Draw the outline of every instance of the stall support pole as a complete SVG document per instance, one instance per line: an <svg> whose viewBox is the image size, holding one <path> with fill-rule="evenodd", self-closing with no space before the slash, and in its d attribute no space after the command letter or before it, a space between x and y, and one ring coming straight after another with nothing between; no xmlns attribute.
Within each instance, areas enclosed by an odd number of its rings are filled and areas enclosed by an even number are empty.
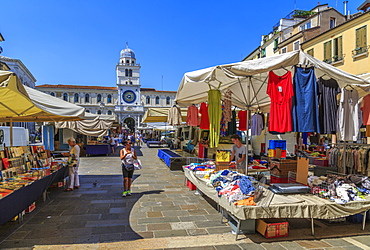
<svg viewBox="0 0 370 250"><path fill-rule="evenodd" d="M246 124L246 160L246 168L245 172L247 176L248 175L248 171L249 153L249 124L250 106L250 96L251 80L251 76L249 76L249 79L247 87L247 107Z"/></svg>
<svg viewBox="0 0 370 250"><path fill-rule="evenodd" d="M13 144L13 123L11 118L10 120L10 145L12 148Z"/></svg>
<svg viewBox="0 0 370 250"><path fill-rule="evenodd" d="M362 223L362 229L364 232L366 224L366 219L368 210L367 210L365 211L364 211Z"/></svg>
<svg viewBox="0 0 370 250"><path fill-rule="evenodd" d="M313 237L315 235L314 228L314 218L311 218L311 233Z"/></svg>

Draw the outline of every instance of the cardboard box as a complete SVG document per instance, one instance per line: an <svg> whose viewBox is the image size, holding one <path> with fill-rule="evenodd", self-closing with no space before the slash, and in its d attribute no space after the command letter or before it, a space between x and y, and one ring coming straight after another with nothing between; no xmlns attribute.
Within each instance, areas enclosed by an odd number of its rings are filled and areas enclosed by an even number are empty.
<svg viewBox="0 0 370 250"><path fill-rule="evenodd" d="M289 229L289 225L288 222L282 219L267 219L261 220L263 219L259 219L257 220L256 221L256 230L260 233L266 238L271 238L284 237L288 236Z"/></svg>

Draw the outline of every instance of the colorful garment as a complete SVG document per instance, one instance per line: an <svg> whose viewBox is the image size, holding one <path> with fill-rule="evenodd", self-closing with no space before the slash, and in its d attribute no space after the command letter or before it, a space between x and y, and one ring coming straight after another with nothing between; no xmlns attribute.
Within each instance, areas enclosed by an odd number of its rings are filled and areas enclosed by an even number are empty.
<svg viewBox="0 0 370 250"><path fill-rule="evenodd" d="M251 119L251 135L254 136L259 136L261 133L263 129L263 120L261 115L259 114L254 114Z"/></svg>
<svg viewBox="0 0 370 250"><path fill-rule="evenodd" d="M366 125L370 125L370 94L369 94L364 97L361 103L361 108L363 120L363 124ZM367 132L367 129L366 130Z"/></svg>
<svg viewBox="0 0 370 250"><path fill-rule="evenodd" d="M239 130L242 131L246 131L247 129L246 118L247 120L247 111L240 110L238 113L239 123Z"/></svg>
<svg viewBox="0 0 370 250"><path fill-rule="evenodd" d="M232 135L237 133L236 116L236 112L234 109L232 112L232 118L231 122L228 123L227 128L227 135Z"/></svg>
<svg viewBox="0 0 370 250"><path fill-rule="evenodd" d="M209 135L210 141L209 145L211 149L212 148L217 147L219 143L220 125L221 115L222 117L221 102L221 94L219 90L209 90L208 93L208 112L210 124L210 137Z"/></svg>
<svg viewBox="0 0 370 250"><path fill-rule="evenodd" d="M175 106L174 106L170 108L168 112L168 119L167 121L169 125L173 126L177 126L181 125L182 121L181 110L179 107Z"/></svg>
<svg viewBox="0 0 370 250"><path fill-rule="evenodd" d="M273 71L269 71L269 76L267 89L267 93L270 97L271 101L270 109L269 124L268 124L270 133L272 131L280 133L288 132L292 131L292 121L291 108L293 92L292 79L291 72L289 71L281 76L276 75Z"/></svg>
<svg viewBox="0 0 370 250"><path fill-rule="evenodd" d="M209 123L208 108L207 104L204 102L203 101L200 105L199 112L201 114L200 125L200 129L210 130L209 129Z"/></svg>
<svg viewBox="0 0 370 250"><path fill-rule="evenodd" d="M231 90L227 90L224 96L224 108L223 112L224 118L225 123L230 122L231 122L232 116L232 112L231 107L232 109L231 96L232 92Z"/></svg>
<svg viewBox="0 0 370 250"><path fill-rule="evenodd" d="M316 78L313 67L308 68L304 68L295 66L295 71L293 83L294 93L292 105L293 131L296 132L316 132L320 133L320 129L318 111L318 90L316 80Z"/></svg>
<svg viewBox="0 0 370 250"><path fill-rule="evenodd" d="M194 105L192 105L188 107L187 114L186 124L190 126L198 126L198 108Z"/></svg>

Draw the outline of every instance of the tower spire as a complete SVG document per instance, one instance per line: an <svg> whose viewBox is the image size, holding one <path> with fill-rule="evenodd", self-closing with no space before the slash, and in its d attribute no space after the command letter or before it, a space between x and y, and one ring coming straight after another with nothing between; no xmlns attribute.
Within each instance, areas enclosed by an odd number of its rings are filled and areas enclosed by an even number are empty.
<svg viewBox="0 0 370 250"><path fill-rule="evenodd" d="M126 49L128 49L128 42L126 42Z"/></svg>

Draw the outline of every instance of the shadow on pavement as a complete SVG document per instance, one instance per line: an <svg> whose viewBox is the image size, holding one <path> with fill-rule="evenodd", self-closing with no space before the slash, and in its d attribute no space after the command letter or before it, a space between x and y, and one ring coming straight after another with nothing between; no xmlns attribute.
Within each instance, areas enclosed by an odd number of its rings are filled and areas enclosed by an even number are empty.
<svg viewBox="0 0 370 250"><path fill-rule="evenodd" d="M136 223L130 224L130 220L137 222L137 215L145 213L140 211L140 206L133 206L144 196L150 194L160 194L164 190L157 190L137 192L127 197L121 197L122 191L122 175L84 175L80 176L81 188L70 192L64 192L64 188L55 188L49 189L49 194L46 202L38 201L36 209L31 213L26 215L23 223L13 222L9 222L0 226L0 249L9 248L31 247L35 245L58 244L97 243L140 239L144 238L142 234L147 238L146 232L136 233L141 225ZM134 174L134 183L141 175ZM129 219L131 213L133 218Z"/></svg>

